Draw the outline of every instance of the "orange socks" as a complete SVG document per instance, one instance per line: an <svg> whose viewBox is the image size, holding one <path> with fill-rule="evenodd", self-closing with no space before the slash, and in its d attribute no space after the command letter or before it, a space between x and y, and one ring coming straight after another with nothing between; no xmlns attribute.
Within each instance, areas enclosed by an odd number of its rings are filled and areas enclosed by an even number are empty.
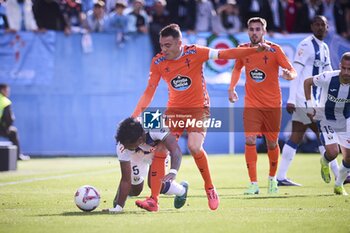
<svg viewBox="0 0 350 233"><path fill-rule="evenodd" d="M280 153L280 149L278 143L274 150L268 150L268 154L269 160L270 165L269 176L274 177L276 174L277 169L278 165L278 161Z"/></svg>
<svg viewBox="0 0 350 233"><path fill-rule="evenodd" d="M245 145L245 158L247 166L248 172L250 179L251 182L257 182L257 171L256 167L257 161L257 156L256 145Z"/></svg>
<svg viewBox="0 0 350 233"><path fill-rule="evenodd" d="M209 167L208 160L206 152L202 149L200 149L202 150L198 153L194 155L192 153L192 155L199 170L201 174L205 184L205 191L214 187L212 183Z"/></svg>
<svg viewBox="0 0 350 233"><path fill-rule="evenodd" d="M151 190L151 195L154 200L158 203L158 200L162 185L161 180L164 177L165 173L165 166L166 152L161 152L157 151L159 152L155 152L154 157L152 161L151 168L151 176L150 180Z"/></svg>

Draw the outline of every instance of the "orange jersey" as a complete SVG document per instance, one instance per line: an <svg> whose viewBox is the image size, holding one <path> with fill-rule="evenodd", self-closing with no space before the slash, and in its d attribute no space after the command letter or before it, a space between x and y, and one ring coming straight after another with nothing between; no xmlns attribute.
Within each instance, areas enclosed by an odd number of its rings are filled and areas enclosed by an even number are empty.
<svg viewBox="0 0 350 233"><path fill-rule="evenodd" d="M153 58L150 70L149 85L157 86L160 79L161 78L167 83L169 96L167 107L192 108L198 108L209 107L209 96L206 88L206 84L203 72L203 63L209 59L209 48L205 47L200 47L196 45L184 46L182 54L178 60L166 60L161 53L158 54Z"/></svg>
<svg viewBox="0 0 350 233"><path fill-rule="evenodd" d="M246 75L245 94L245 107L262 107L273 108L280 107L282 103L281 96L281 92L279 82L279 67L285 68L291 71L295 72L295 71L290 62L279 45L266 41L267 44L271 46L270 51L266 51L247 56L241 59L237 59L233 70L230 89L234 88L238 81L241 73L241 69L245 66ZM250 47L250 43L245 43L239 47Z"/></svg>
<svg viewBox="0 0 350 233"><path fill-rule="evenodd" d="M132 115L133 117L137 117L142 112L144 108L147 108L153 97L161 77L167 83L168 87L169 97L167 107L170 108L204 108L209 107L209 96L206 88L206 84L203 72L203 63L211 58L214 59L218 58L223 59L236 59L257 53L256 48L236 48L221 50L213 50L207 47L203 47L196 45L189 46L184 46L179 58L175 60L166 60L162 53L157 54L152 60L149 77L148 84Z"/></svg>

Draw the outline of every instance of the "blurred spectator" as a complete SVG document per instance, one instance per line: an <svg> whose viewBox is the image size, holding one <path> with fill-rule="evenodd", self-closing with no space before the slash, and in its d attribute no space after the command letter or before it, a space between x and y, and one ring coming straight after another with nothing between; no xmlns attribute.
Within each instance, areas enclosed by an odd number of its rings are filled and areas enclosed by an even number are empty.
<svg viewBox="0 0 350 233"><path fill-rule="evenodd" d="M284 9L282 4L281 0L269 0L268 3L269 1L271 12L271 18L267 19L270 21L267 21L268 25L272 25L269 28L270 31L277 32L287 33L286 26L286 22Z"/></svg>
<svg viewBox="0 0 350 233"><path fill-rule="evenodd" d="M40 30L41 29L53 30L64 31L65 33L66 34L70 34L70 28L68 24L65 20L59 4L54 0L35 0L33 6L33 10L36 22Z"/></svg>
<svg viewBox="0 0 350 233"><path fill-rule="evenodd" d="M211 1L207 0L196 0L196 18L195 31L198 32L209 32L218 33L218 25L220 22L219 18L218 18L215 10Z"/></svg>
<svg viewBox="0 0 350 233"><path fill-rule="evenodd" d="M240 2L240 11L242 18L242 22L247 22L250 18L255 17L262 17L261 12L262 12L263 4L263 0L245 0ZM243 23L245 29L248 26L244 24ZM267 20L266 17L265 20Z"/></svg>
<svg viewBox="0 0 350 233"><path fill-rule="evenodd" d="M322 15L323 15L327 18L329 26L329 34L336 33L344 37L347 37L347 28L345 14L345 5L341 5L341 1L335 0L322 0L322 3L317 14Z"/></svg>
<svg viewBox="0 0 350 233"><path fill-rule="evenodd" d="M3 4L0 3L0 30L8 30L9 28L8 22L6 14L6 10Z"/></svg>
<svg viewBox="0 0 350 233"><path fill-rule="evenodd" d="M285 16L286 28L287 32L291 33L293 31L294 23L295 25L296 15L296 6L294 0L286 0L285 12Z"/></svg>
<svg viewBox="0 0 350 233"><path fill-rule="evenodd" d="M193 33L195 29L196 21L196 1L194 0L167 0L167 9L172 20L172 23L175 23L179 25L182 30L187 32L188 33Z"/></svg>
<svg viewBox="0 0 350 233"><path fill-rule="evenodd" d="M127 6L127 4L125 0L118 0L116 3L114 11L109 14L108 19L108 30L116 33L116 40L119 45L123 45L123 43L125 40L125 36L127 32L128 20L127 16L125 14L124 16L124 11Z"/></svg>
<svg viewBox="0 0 350 233"><path fill-rule="evenodd" d="M61 6L65 20L68 24L71 30L75 32L79 32L82 26L82 15L81 4L80 0L62 0Z"/></svg>
<svg viewBox="0 0 350 233"><path fill-rule="evenodd" d="M165 0L155 0L151 12L150 27L149 25L150 36L153 48L153 51L154 55L155 55L161 51L159 43L159 33L161 29L171 23L171 19L166 9L166 4L167 4Z"/></svg>
<svg viewBox="0 0 350 233"><path fill-rule="evenodd" d="M345 11L345 15L347 27L347 32L348 38L350 41L350 1L346 0L343 0L343 4Z"/></svg>
<svg viewBox="0 0 350 233"><path fill-rule="evenodd" d="M149 21L148 16L145 10L144 9L144 0L134 0L133 3L132 11L127 15L128 17L128 33L134 34L135 33L140 33L144 34L148 33L148 25Z"/></svg>
<svg viewBox="0 0 350 233"><path fill-rule="evenodd" d="M93 10L94 4L97 2L94 0L81 0L81 11L86 14L88 11Z"/></svg>
<svg viewBox="0 0 350 233"><path fill-rule="evenodd" d="M304 0L294 0L295 4L295 20L293 26L292 32L295 33L307 33L311 32L311 28L310 27L311 23L309 15L309 11L308 6Z"/></svg>
<svg viewBox="0 0 350 233"><path fill-rule="evenodd" d="M250 18L255 17L259 17L264 18L267 22L267 30L270 32L275 30L276 26L274 26L274 17L270 3L270 0L245 0L240 2L240 11L242 18L243 22L247 22ZM280 20L280 15L282 16L282 14L276 16L276 20ZM244 28L248 26L245 24L243 24ZM275 5L278 6L277 2Z"/></svg>
<svg viewBox="0 0 350 233"><path fill-rule="evenodd" d="M85 19L83 25L84 23L84 28L91 32L102 32L106 30L107 18L107 16L105 16L104 7L104 2L100 0L94 4L93 10L88 11Z"/></svg>
<svg viewBox="0 0 350 233"><path fill-rule="evenodd" d="M320 10L319 11L321 4L322 6L322 0L308 0L307 3L309 10L309 17L310 21L315 17Z"/></svg>
<svg viewBox="0 0 350 233"><path fill-rule="evenodd" d="M32 9L32 1L30 0L7 0L6 13L8 21L9 27L9 28L14 30L17 31L33 31L38 29L34 16Z"/></svg>
<svg viewBox="0 0 350 233"><path fill-rule="evenodd" d="M218 15L219 13L220 20L225 32L229 34L240 32L242 28L242 25L239 17L239 8L237 4L236 0L228 0L227 3L221 6L217 9Z"/></svg>
<svg viewBox="0 0 350 233"><path fill-rule="evenodd" d="M104 0L105 4L105 10L106 14L108 14L115 10L115 8L117 0ZM126 7L128 6L128 2L126 0Z"/></svg>

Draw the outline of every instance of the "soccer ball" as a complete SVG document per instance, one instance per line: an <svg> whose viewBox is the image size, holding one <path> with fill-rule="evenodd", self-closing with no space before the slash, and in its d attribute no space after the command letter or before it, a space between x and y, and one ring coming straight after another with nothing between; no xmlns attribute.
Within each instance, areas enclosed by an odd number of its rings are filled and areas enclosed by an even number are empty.
<svg viewBox="0 0 350 233"><path fill-rule="evenodd" d="M98 191L95 187L88 185L84 185L77 190L75 194L75 203L78 208L83 211L91 211L97 208L100 202L100 195Z"/></svg>

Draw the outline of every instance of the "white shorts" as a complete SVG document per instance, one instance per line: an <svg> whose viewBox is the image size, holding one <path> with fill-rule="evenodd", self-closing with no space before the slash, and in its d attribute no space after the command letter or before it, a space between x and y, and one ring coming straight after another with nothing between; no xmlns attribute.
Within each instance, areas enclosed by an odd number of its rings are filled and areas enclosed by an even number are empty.
<svg viewBox="0 0 350 233"><path fill-rule="evenodd" d="M307 115L306 112L306 108L304 107L296 107L296 109L294 113L292 115L292 121L295 121L303 123L305 125L311 124L312 123L310 119Z"/></svg>
<svg viewBox="0 0 350 233"><path fill-rule="evenodd" d="M153 157L153 153L144 154L144 152L140 151L139 152L131 154L131 158L130 162L131 168L131 184L133 185L137 185L143 182L148 175L149 168L152 162Z"/></svg>
<svg viewBox="0 0 350 233"><path fill-rule="evenodd" d="M133 185L137 185L143 182L148 176L149 168L152 162L153 157L154 155L153 153L149 153L145 154L144 152L140 151L137 153L133 153L131 156L131 162L130 160L131 168L131 184ZM165 161L165 165L166 169L169 165L170 157L169 153Z"/></svg>
<svg viewBox="0 0 350 233"><path fill-rule="evenodd" d="M334 121L322 120L319 122L320 126L321 137L324 141L325 145L333 144L335 143L340 145L348 149L350 149L350 118L340 126L339 126L338 122Z"/></svg>

